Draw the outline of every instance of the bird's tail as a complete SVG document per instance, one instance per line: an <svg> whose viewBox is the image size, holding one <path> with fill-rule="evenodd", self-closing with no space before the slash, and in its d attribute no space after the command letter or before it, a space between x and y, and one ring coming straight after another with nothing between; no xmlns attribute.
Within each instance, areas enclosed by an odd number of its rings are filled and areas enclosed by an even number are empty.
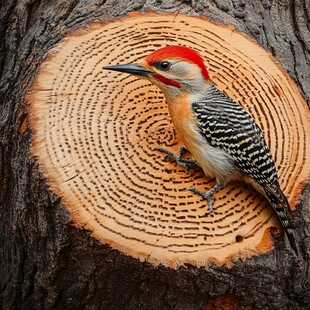
<svg viewBox="0 0 310 310"><path fill-rule="evenodd" d="M288 201L286 197L280 189L279 185L275 184L274 186L265 186L264 189L266 196L277 215L278 218L288 238L291 245L291 246L298 257L298 249L295 236L294 234L294 230L292 226L286 213L289 209L289 205Z"/></svg>

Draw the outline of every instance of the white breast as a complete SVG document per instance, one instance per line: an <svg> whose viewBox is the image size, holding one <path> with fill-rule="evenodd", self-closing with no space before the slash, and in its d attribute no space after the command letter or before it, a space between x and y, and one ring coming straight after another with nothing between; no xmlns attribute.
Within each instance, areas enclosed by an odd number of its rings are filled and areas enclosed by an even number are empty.
<svg viewBox="0 0 310 310"><path fill-rule="evenodd" d="M234 165L233 160L226 152L218 148L211 146L204 138L199 132L198 127L192 124L188 126L190 133L183 138L185 145L199 163L201 166L205 174L210 177L227 182L232 179L237 177L238 172Z"/></svg>

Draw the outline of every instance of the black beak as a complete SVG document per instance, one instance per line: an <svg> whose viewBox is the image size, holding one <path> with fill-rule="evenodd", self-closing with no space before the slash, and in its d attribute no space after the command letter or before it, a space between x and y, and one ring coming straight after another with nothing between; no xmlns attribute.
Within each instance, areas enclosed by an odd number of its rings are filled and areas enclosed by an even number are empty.
<svg viewBox="0 0 310 310"><path fill-rule="evenodd" d="M154 72L140 65L136 64L126 64L124 65L120 65L106 66L102 68L108 70L123 72L139 76L147 76L152 73L154 73Z"/></svg>

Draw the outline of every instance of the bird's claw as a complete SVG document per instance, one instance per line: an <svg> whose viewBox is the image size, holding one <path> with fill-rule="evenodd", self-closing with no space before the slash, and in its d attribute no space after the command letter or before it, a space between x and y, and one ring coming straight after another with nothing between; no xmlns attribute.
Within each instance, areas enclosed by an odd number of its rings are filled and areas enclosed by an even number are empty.
<svg viewBox="0 0 310 310"><path fill-rule="evenodd" d="M174 155L173 153L169 151L159 147L156 147L153 149L161 152L165 154L164 158L163 159L165 162L167 159L171 159L175 161L175 162L183 167L188 171L194 169L197 164L199 167L199 163L195 160L183 159L180 157L184 154L184 150L186 150L187 151L185 147L181 147L179 151L178 155Z"/></svg>
<svg viewBox="0 0 310 310"><path fill-rule="evenodd" d="M208 192L204 192L200 191L194 187L189 187L191 188L187 188L187 190L191 191L201 196L206 200L207 200L208 204L208 209L205 213L205 215L206 215L210 214L213 210L213 208L214 202L212 196L213 193Z"/></svg>

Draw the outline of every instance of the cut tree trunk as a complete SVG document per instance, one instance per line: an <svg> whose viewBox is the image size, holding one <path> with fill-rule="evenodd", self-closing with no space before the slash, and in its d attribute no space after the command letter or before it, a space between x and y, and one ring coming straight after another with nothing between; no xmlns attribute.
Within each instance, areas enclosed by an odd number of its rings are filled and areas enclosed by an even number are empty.
<svg viewBox="0 0 310 310"><path fill-rule="evenodd" d="M309 168L309 112L306 103L310 98L310 33L308 28L310 9L307 1L253 1L249 4L241 1L188 2L174 1L101 2L95 1L69 3L61 0L52 4L35 1L18 0L13 3L0 3L1 25L0 59L1 193L0 305L5 309L69 309L73 308L100 309L308 309L310 302L309 256L310 252L310 189L305 186ZM234 184L227 187L216 196L216 202L222 208L209 219L199 216L204 212L202 200L183 190L194 184L208 188L212 183L197 169L189 173L172 163L162 161L162 156L151 149L164 143L175 150L180 142L172 129L162 95L158 90L143 81L102 71L100 66L136 61L162 45L176 43L196 48L207 60L211 76L216 84L245 106L264 130L279 169L281 184L295 211L292 216L300 249L300 258L295 256L282 234L276 237L270 228L279 226L267 203L248 186ZM116 22L115 17L122 17L131 11L144 11L159 10L171 15L137 14ZM186 17L182 14L200 15L218 23ZM190 33L194 23L199 31ZM263 101L267 107L254 108ZM137 47L138 42L145 42L145 46ZM275 59L288 71L289 77ZM235 26L227 29L222 24ZM246 33L253 41L238 31ZM218 34L219 40L212 40ZM259 93L264 99L257 99Z"/></svg>
<svg viewBox="0 0 310 310"><path fill-rule="evenodd" d="M183 142L174 131L165 101L159 89L144 80L122 74L108 73L102 69L103 65L126 62L133 63L156 48L170 44L191 46L207 58L213 82L248 110L262 127L279 167L281 186L289 199L292 209L296 206L309 171L310 161L310 146L306 142L306 136L310 129L310 119L307 106L293 82L270 55L244 35L235 32L233 28L212 23L203 18L183 15L163 15L151 13L135 14L107 23L93 23L85 30L78 29L52 50L41 65L27 97L33 141L32 150L49 185L66 206L75 225L91 231L94 237L131 256L148 261L155 265L161 264L174 268L188 263L198 266L208 267L209 260L219 265L231 265L233 260L259 255L272 249L271 227L277 226L274 215L266 200L254 189L233 181L214 195L216 202L214 211L207 216L208 205L205 200L185 189L192 186L205 191L214 180L206 178L200 168L187 173L185 168L173 162L164 161L162 153L154 149L160 146L176 154Z"/></svg>

